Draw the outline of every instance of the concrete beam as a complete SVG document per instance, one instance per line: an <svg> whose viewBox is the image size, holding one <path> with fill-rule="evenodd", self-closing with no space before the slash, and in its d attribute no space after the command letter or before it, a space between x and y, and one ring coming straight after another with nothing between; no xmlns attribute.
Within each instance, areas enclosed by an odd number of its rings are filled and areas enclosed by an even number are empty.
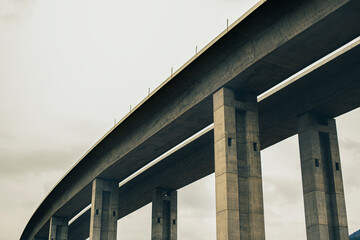
<svg viewBox="0 0 360 240"><path fill-rule="evenodd" d="M117 232L118 208L118 181L113 181L96 178L93 182L92 203L91 207L90 228L90 240L116 240Z"/></svg>
<svg viewBox="0 0 360 240"><path fill-rule="evenodd" d="M262 149L270 146L291 136L295 135L298 131L297 126L298 120L298 116L310 112L331 118L335 118L356 108L360 107L360 62L355 60L360 57L360 45L357 46L339 56L321 67L314 69L306 75L268 97L259 101L259 114L261 142Z"/></svg>
<svg viewBox="0 0 360 240"><path fill-rule="evenodd" d="M52 215L68 216L88 205L91 201L78 193L91 187L91 181L97 177L116 179L120 181L155 158L212 122L212 94L223 86L243 89L257 95L333 50L358 36L360 31L359 1L339 0L330 1L324 0L309 0L301 1L269 0L255 9L244 19L231 26L230 31L221 35L201 54L187 65L170 80L163 84L161 88L138 107L89 151L54 189L36 211L26 227L21 239L30 239L43 228ZM75 196L82 200L71 205L67 205ZM280 139L268 140L273 143Z"/></svg>
<svg viewBox="0 0 360 240"><path fill-rule="evenodd" d="M119 189L119 219L124 217L132 212L137 210L153 201L153 194L155 189L179 189L203 177L208 175L214 171L213 150L213 131L210 129L201 135L173 151L163 158L162 160L123 185ZM69 227L69 231L70 239L76 240L81 239L85 239L89 237L90 209L73 222Z"/></svg>
<svg viewBox="0 0 360 240"><path fill-rule="evenodd" d="M282 139L290 135L294 130L285 127L294 124L296 129L297 119L296 115L301 114L309 109L315 112L320 112L335 117L343 113L344 109L352 109L360 105L360 63L356 60L360 55L360 47L357 47L349 52L328 63L324 66L312 72L283 89L264 99L259 102L260 114L260 126L265 125L270 129L266 132L273 132L274 136L280 132L284 134ZM151 192L153 188L160 187L174 189L178 189L205 176L214 172L213 153L213 133L210 128L209 131L205 133L200 137L192 141L168 156L159 163L153 166L120 188L119 218L123 217L132 212L151 202ZM266 136L260 135L261 143L260 148L264 150L263 142L268 142ZM283 124L288 132L282 130L277 132L279 124ZM330 87L339 86L335 92L328 93ZM278 118L274 118L271 114L271 111L266 111L267 108L271 108ZM349 88L353 89L352 94L347 95ZM340 74L343 68L348 69L344 74ZM316 90L312 89L311 86L315 86ZM296 89L302 90L296 93ZM287 108L287 103L291 106ZM340 104L344 108L339 108ZM322 99L320 102L319 95ZM314 109L310 108L314 105Z"/></svg>
<svg viewBox="0 0 360 240"><path fill-rule="evenodd" d="M172 190L160 189L156 189L153 191L152 208L152 229L151 240L177 240L177 192Z"/></svg>
<svg viewBox="0 0 360 240"><path fill-rule="evenodd" d="M360 102L360 62L355 60L360 57L360 47L357 46L323 66L312 70L306 75L282 89L263 99L259 103L259 116L261 136L261 149L272 144L267 136L271 134L280 140L297 133L297 116L309 111L332 117L336 117L359 106ZM119 219L151 202L152 196L152 190L158 187L173 189L178 189L214 172L213 153L213 132L211 130L167 157L162 161L141 174L120 188ZM85 238L74 238L77 239L85 239L88 235L88 230L84 229ZM74 229L82 229L74 227Z"/></svg>
<svg viewBox="0 0 360 240"><path fill-rule="evenodd" d="M210 129L202 135L186 144L167 156L161 161L140 174L119 188L119 218L124 217L134 211L144 206L152 201L153 190L157 188L166 189L173 189L177 190L197 180L210 174L214 171L213 150L213 131Z"/></svg>
<svg viewBox="0 0 360 240"><path fill-rule="evenodd" d="M323 66L315 69L296 81L259 102L259 115L261 138L261 150L273 144L268 136L270 135L279 141L297 133L297 116L306 112L310 111L331 117L336 117L359 106L360 102L360 62L355 60L360 57L360 47L357 46ZM177 189L214 172L213 161L208 159L213 159L212 133L201 141L207 145L192 143L193 147L188 146L183 153L174 157L170 157L171 161L163 161L152 176L153 171L140 175L145 178L137 178L133 180L133 186L130 182L122 188L124 194L120 194L119 218L123 217L132 212L151 202L151 190L158 187ZM71 216L75 215L90 203L85 201L83 208L79 207L79 202L84 202L83 199L91 198L91 185L88 191L87 188L81 191L63 207ZM38 232L39 236L48 237L49 222ZM85 229L84 233L88 236L89 231ZM194 152L192 158L187 156ZM138 190L133 192L132 188Z"/></svg>
<svg viewBox="0 0 360 240"><path fill-rule="evenodd" d="M312 71L296 81L259 102L259 115L261 138L261 149L274 143L267 141L270 134L280 140L297 133L297 116L309 111L332 117L336 117L359 106L360 102L360 62L355 60L360 57L360 47L357 46L323 66ZM152 190L158 187L172 189L178 189L214 172L213 160L213 132L211 130L199 139L193 141L169 156L164 160L140 175L120 188L119 200L119 219L151 202L152 196ZM70 232L74 229L81 233L77 239L85 239L89 233L89 224L85 225L85 229L70 226ZM68 212L78 203L81 202L81 198L76 197L63 206ZM49 226L45 224L42 230L43 236L47 239ZM84 196L91 195L91 186L90 191L86 190ZM74 216L87 205L77 211L73 210ZM77 193L81 195L84 191Z"/></svg>
<svg viewBox="0 0 360 240"><path fill-rule="evenodd" d="M299 117L299 140L301 163L302 178L305 208L307 236L307 240L347 240L349 236L346 213L340 158L335 120L326 118L321 116L307 113Z"/></svg>
<svg viewBox="0 0 360 240"><path fill-rule="evenodd" d="M89 238L90 228L90 223L91 209L89 209L85 212L75 220L69 225L69 240L84 240L88 238Z"/></svg>

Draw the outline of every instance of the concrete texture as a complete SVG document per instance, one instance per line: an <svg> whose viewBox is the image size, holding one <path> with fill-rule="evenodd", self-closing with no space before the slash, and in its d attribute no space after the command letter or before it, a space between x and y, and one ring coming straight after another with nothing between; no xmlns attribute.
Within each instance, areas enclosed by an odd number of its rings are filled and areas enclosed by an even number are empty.
<svg viewBox="0 0 360 240"><path fill-rule="evenodd" d="M310 111L329 116L335 117L359 106L360 102L360 62L355 60L360 57L360 47L357 46L321 67L314 69L291 84L259 100L259 115L260 129L264 129L260 135L261 149L268 147L269 141L266 132L281 139L287 136L297 133L298 115ZM151 202L153 188L178 189L214 172L213 150L213 130L209 129L205 134L176 149L161 161L119 188L119 219ZM80 218L70 225L69 231L73 233L76 239L85 239L89 234L88 225L81 222L90 220L84 220ZM272 115L276 113L277 119ZM346 68L346 73L342 70Z"/></svg>
<svg viewBox="0 0 360 240"><path fill-rule="evenodd" d="M106 180L97 178L93 181L92 196L92 200L90 222L90 240L116 240L117 233L118 205L118 182L116 181Z"/></svg>
<svg viewBox="0 0 360 240"><path fill-rule="evenodd" d="M68 240L68 221L70 221L66 218L58 217L53 217L50 219L49 238L47 239L52 240Z"/></svg>
<svg viewBox="0 0 360 240"><path fill-rule="evenodd" d="M305 209L307 236L307 240L344 240L349 238L345 205L340 159L335 120L309 113L307 113L299 117L299 140L301 163L302 177Z"/></svg>
<svg viewBox="0 0 360 240"><path fill-rule="evenodd" d="M359 106L360 102L360 62L355 60L360 56L360 47L358 46L350 51L343 54L320 68L317 68L291 84L267 97L262 99L259 103L259 111L261 150L269 146L269 134L277 139L282 139L297 133L298 116L309 111L333 117L340 115ZM213 151L213 133L210 129L205 135L170 154L163 160L120 188L119 197L119 219L147 204L152 201L152 190L158 187L169 189L178 189L214 172ZM69 226L70 239L86 239L89 235L89 220L85 220L85 224L80 218ZM75 197L64 206L64 210L71 211L83 199ZM89 190L85 189L76 195L91 198L91 186ZM49 225L41 230L47 234Z"/></svg>
<svg viewBox="0 0 360 240"><path fill-rule="evenodd" d="M244 19L231 26L228 33L224 33L208 46L207 50L184 67L181 72L175 73L172 79L163 84L158 90L124 119L102 139L72 168L47 197L28 222L21 239L31 239L36 235L40 237L48 235L49 218L54 215L73 217L91 202L91 181L97 177L122 180L138 169L201 129L212 123L212 93L224 86L241 89L258 95L326 54L358 36L360 32L360 1L336 0L330 2L325 0L309 0L301 1L269 0L255 9ZM279 135L271 136L271 131L264 134L266 141L261 143L264 148L296 133L296 128L281 128L279 123L278 128ZM260 123L260 132L269 131L267 126L263 131ZM277 119L276 114L269 117Z"/></svg>
<svg viewBox="0 0 360 240"><path fill-rule="evenodd" d="M237 94L232 90L227 88L223 88L214 94L214 135L215 169L216 199L217 240L224 240L241 239L258 240L265 239L262 187L260 147L259 127L256 96L251 94Z"/></svg>
<svg viewBox="0 0 360 240"><path fill-rule="evenodd" d="M257 102L256 96L252 94L245 94L241 102L237 101L235 102L236 112L236 136L237 146L239 195L240 205L240 239L259 240L265 240L264 212L263 201L262 175L261 170L260 143L259 124Z"/></svg>
<svg viewBox="0 0 360 240"><path fill-rule="evenodd" d="M214 144L215 166L216 211L216 224L217 240L231 240L240 239L239 204L240 203L239 196L238 168L237 153L236 128L236 124L234 102L234 92L228 89L223 88L214 94Z"/></svg>
<svg viewBox="0 0 360 240"><path fill-rule="evenodd" d="M152 227L151 240L177 240L177 192L175 191L163 189L156 189L153 191L152 208Z"/></svg>
<svg viewBox="0 0 360 240"><path fill-rule="evenodd" d="M153 201L154 189L179 189L197 180L214 172L213 137L213 130L210 129L202 135L186 143L167 155L162 160L123 185L119 189L119 218L123 217ZM70 239L86 239L89 235L90 211L87 211L78 218L71 224L69 229L70 233Z"/></svg>
<svg viewBox="0 0 360 240"><path fill-rule="evenodd" d="M359 106L360 102L360 62L355 60L360 56L360 47L358 46L350 51L343 54L320 68L317 68L290 85L261 100L259 104L259 111L261 150L273 144L267 140L271 139L283 139L297 133L297 116L309 111L333 117L340 115ZM211 134L207 133L201 140L194 141L167 157L163 160L120 188L119 219L147 204L152 201L152 190L156 188L178 189L207 175L214 172L213 153L213 133L211 129ZM84 222L80 219L69 226L70 239L86 239L89 235L89 219ZM91 185L88 191L88 187L81 191L70 201L63 206L67 213L72 211L76 214L81 210L75 211L77 204L87 197L91 200ZM45 225L39 233L47 234L43 237L47 240L49 224ZM267 137L271 134L271 138Z"/></svg>

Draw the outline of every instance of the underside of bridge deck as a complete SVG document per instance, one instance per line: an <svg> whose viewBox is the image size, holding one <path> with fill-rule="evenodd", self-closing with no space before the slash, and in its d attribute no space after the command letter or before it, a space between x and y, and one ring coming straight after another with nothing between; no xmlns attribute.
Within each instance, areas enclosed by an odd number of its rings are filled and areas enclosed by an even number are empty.
<svg viewBox="0 0 360 240"><path fill-rule="evenodd" d="M299 1L269 0L256 8L244 19L231 26L228 33L224 33L179 72L174 74L173 78L166 82L144 102L97 143L68 173L55 187L32 216L20 239L31 239L36 235L40 237L47 236L50 217L54 215L71 218L91 203L91 183L96 177L121 181L148 163L213 122L212 107L212 94L223 86L249 92L258 95L337 48L357 37L360 33L360 2L355 0L314 0ZM259 103L261 146L266 148L296 133L295 117L306 111L311 111L331 117L335 117L357 107L359 103L359 63L350 60L358 59L359 49L355 48L345 65L341 61L331 68L323 67L271 97L265 99ZM175 189L198 179L212 172L208 163L198 174L183 173L184 182L173 180ZM144 205L147 201L139 200L127 206L121 217ZM128 193L128 199L137 198ZM170 166L164 175L171 171Z"/></svg>
<svg viewBox="0 0 360 240"><path fill-rule="evenodd" d="M354 48L291 84L259 102L259 117L261 133L261 145L263 149L273 144L265 133L277 136L277 138L283 140L297 133L297 126L298 116L310 112L330 118L336 117L360 106L360 62L356 60L360 55L360 45ZM119 188L119 219L151 202L152 190L156 188L179 189L214 172L214 152L213 127L200 136L192 140L162 160ZM70 229L76 229L79 233L71 235L72 239L85 239L88 234L88 226L84 225L81 231L79 227L83 221L89 223L90 215L86 213L87 218L82 218L75 221L74 226L70 225Z"/></svg>

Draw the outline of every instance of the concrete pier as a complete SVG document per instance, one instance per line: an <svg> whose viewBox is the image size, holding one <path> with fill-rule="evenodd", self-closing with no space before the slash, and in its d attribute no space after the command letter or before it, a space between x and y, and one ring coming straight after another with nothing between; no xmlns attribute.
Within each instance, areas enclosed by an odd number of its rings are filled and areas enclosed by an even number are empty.
<svg viewBox="0 0 360 240"><path fill-rule="evenodd" d="M222 88L213 95L214 119L215 171L216 193L216 211L217 233L217 240L228 240L237 239L258 240L265 239L263 201L263 197L261 171L260 146L257 105L256 96L248 94L236 94L233 90L226 88Z"/></svg>
<svg viewBox="0 0 360 240"><path fill-rule="evenodd" d="M93 181L92 188L92 201L90 221L90 240L116 240L117 232L118 208L118 181L106 180L97 178Z"/></svg>
<svg viewBox="0 0 360 240"><path fill-rule="evenodd" d="M156 189L153 191L152 208L152 233L151 240L177 240L177 193L176 191L161 189Z"/></svg>
<svg viewBox="0 0 360 240"><path fill-rule="evenodd" d="M307 237L308 240L349 240L346 212L340 158L335 120L325 118L309 113L300 116L298 124L298 132L300 151L303 189L306 221Z"/></svg>
<svg viewBox="0 0 360 240"><path fill-rule="evenodd" d="M51 217L50 221L49 234L49 240L68 240L68 220L67 218L57 217Z"/></svg>

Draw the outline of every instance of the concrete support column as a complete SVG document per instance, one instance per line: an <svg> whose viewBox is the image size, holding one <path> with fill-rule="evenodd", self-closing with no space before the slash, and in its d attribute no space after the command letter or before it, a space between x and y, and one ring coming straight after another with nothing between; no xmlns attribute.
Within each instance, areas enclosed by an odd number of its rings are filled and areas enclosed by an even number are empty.
<svg viewBox="0 0 360 240"><path fill-rule="evenodd" d="M67 218L59 217L51 217L50 221L49 234L49 240L67 240L68 238L68 220Z"/></svg>
<svg viewBox="0 0 360 240"><path fill-rule="evenodd" d="M155 189L153 193L152 204L152 235L151 240L177 240L177 192L172 190L159 189Z"/></svg>
<svg viewBox="0 0 360 240"><path fill-rule="evenodd" d="M346 213L341 167L335 120L320 117L313 114L307 113L300 117L298 123L298 133L300 150L302 177L305 210L307 234L307 240L344 240L349 238Z"/></svg>
<svg viewBox="0 0 360 240"><path fill-rule="evenodd" d="M213 95L214 117L214 138L215 160L216 202L217 240L231 240L235 239L254 240L265 240L262 182L259 131L258 121L257 100L255 95L247 94L236 94L233 90L226 88L222 88Z"/></svg>
<svg viewBox="0 0 360 240"><path fill-rule="evenodd" d="M116 181L100 179L96 178L93 182L92 189L92 200L90 222L90 240L116 240L117 231L118 209L118 182Z"/></svg>

